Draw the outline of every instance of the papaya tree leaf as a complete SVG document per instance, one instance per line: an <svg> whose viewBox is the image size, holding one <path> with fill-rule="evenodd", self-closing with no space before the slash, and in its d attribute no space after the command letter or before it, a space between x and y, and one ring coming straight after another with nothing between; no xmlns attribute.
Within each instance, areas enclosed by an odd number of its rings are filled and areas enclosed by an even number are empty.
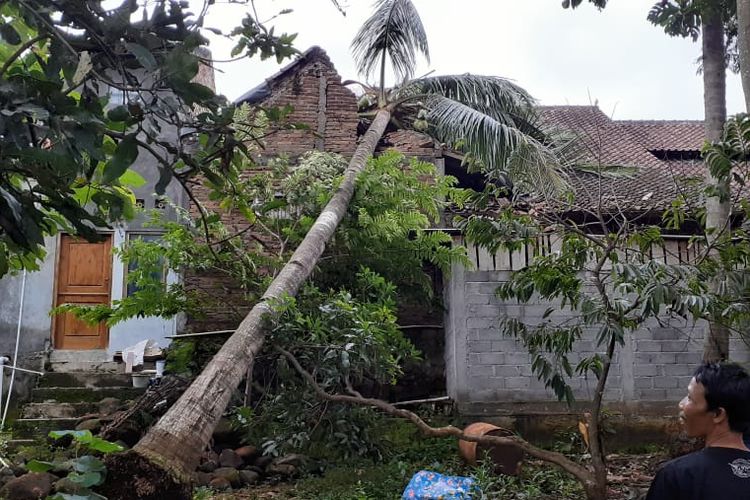
<svg viewBox="0 0 750 500"><path fill-rule="evenodd" d="M146 184L146 179L133 169L128 169L120 176L119 180L122 185L127 186L133 188L139 188Z"/></svg>
<svg viewBox="0 0 750 500"><path fill-rule="evenodd" d="M88 444L88 446L90 449L104 453L120 452L124 450L124 447L116 443L113 443L98 437L93 437Z"/></svg>
<svg viewBox="0 0 750 500"><path fill-rule="evenodd" d="M89 442L93 436L89 430L75 431L77 430L63 430L61 431L50 431L48 436L54 439L59 439L65 436L70 435L77 441L81 443L85 444Z"/></svg>

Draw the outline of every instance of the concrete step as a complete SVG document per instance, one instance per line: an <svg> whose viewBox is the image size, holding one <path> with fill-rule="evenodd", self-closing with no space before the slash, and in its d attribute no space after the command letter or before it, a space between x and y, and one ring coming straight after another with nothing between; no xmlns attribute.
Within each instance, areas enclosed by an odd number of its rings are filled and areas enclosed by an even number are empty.
<svg viewBox="0 0 750 500"><path fill-rule="evenodd" d="M84 387L88 388L103 387L132 387L131 375L120 373L75 372L49 372L39 378L38 387Z"/></svg>
<svg viewBox="0 0 750 500"><path fill-rule="evenodd" d="M98 411L98 404L94 402L65 403L51 402L41 402L33 403L26 404L22 409L21 414L21 418L77 418L89 414L94 413Z"/></svg>
<svg viewBox="0 0 750 500"><path fill-rule="evenodd" d="M112 397L117 398L123 401L135 399L143 393L147 389L118 386L116 387L38 387L32 390L32 402L41 403L51 401L61 403L84 403L82 402L96 403L105 398Z"/></svg>
<svg viewBox="0 0 750 500"><path fill-rule="evenodd" d="M14 420L12 430L14 439L41 439L46 438L50 431L57 430L73 430L78 422L78 418L23 418Z"/></svg>
<svg viewBox="0 0 750 500"><path fill-rule="evenodd" d="M124 370L124 365L113 361L112 356L105 350L52 350L50 354L49 362L50 370L56 372L79 372L122 373Z"/></svg>

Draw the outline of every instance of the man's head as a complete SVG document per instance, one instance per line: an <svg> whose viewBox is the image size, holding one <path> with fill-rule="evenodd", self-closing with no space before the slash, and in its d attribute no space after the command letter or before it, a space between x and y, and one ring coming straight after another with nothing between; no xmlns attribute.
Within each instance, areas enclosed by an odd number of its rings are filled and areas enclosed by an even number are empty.
<svg viewBox="0 0 750 500"><path fill-rule="evenodd" d="M688 394L679 404L680 416L684 423L688 435L692 437L706 437L717 430L727 430L738 433L745 432L750 425L750 375L739 365L727 363L707 363L697 369L688 386Z"/></svg>

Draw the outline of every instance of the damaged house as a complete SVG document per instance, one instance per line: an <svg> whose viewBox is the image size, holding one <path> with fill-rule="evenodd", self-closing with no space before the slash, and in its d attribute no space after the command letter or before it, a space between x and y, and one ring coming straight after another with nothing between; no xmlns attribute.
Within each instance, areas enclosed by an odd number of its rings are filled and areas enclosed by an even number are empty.
<svg viewBox="0 0 750 500"><path fill-rule="evenodd" d="M510 252L502 250L492 255L482 248L465 243L453 227L445 227L457 243L466 245L474 267L454 266L450 275L442 280L443 312L403 314L402 323L425 326L407 333L425 353L425 375L419 378L421 393L445 391L466 415L548 411L558 398L532 374L531 357L519 342L502 334L498 325L504 316L540 320L551 303L520 304L499 299L494 292L511 274L529 263L536 252L555 252L555 235L546 235L538 243ZM704 134L702 121L617 121L611 119L595 106L552 106L540 108L545 125L575 132L595 155L585 161L627 168L631 175L602 181L601 177L584 171L571 180L579 205L596 203L600 196L639 216L641 222L659 224L663 212L692 179L704 177L704 169L700 156ZM238 102L267 106L293 106L292 121L306 123L308 130L287 130L277 133L268 145L268 155L284 153L293 157L313 148L350 156L356 147L357 109L355 95L344 87L331 62L320 48L312 47L291 64L239 98ZM706 323L671 323L654 324L635 332L615 357L605 397L611 408L673 414L673 404L681 399L695 366L701 362ZM467 174L459 155L447 150L427 136L412 131L392 130L381 141L380 150L390 148L435 164L439 172L457 177L461 187L481 188L483 180L477 174ZM668 234L662 247L653 250L654 257L670 264L688 262L695 253L687 234ZM580 377L571 381L576 398L590 399L596 382ZM732 360L750 362L750 349L740 338L731 339ZM594 338L577 341L575 351L582 355L595 352Z"/></svg>
<svg viewBox="0 0 750 500"><path fill-rule="evenodd" d="M467 415L562 411L553 392L533 376L530 356L519 342L502 334L499 324L503 317L542 318L551 303L519 303L499 299L494 292L511 274L527 265L537 252L555 252L555 235L544 235L536 244L493 254L463 241L459 233L447 224L441 229L453 234L455 243L466 245L473 267L454 266L449 276L437 276L435 281L444 309L401 311L401 324L415 326L406 332L424 354L424 365L401 385L411 388L398 394L403 398L448 394ZM91 327L66 316L50 318L49 310L73 293L108 302L128 292L124 279L127 269L109 249L145 232L140 221L112 230L103 244L86 244L61 236L48 241L49 255L41 271L28 276L26 299L19 297L20 276L0 280L0 341L4 341L16 332L19 300L25 300L22 353L50 350L94 352L106 361L116 351L145 338L155 338L165 345L168 337L178 332L235 329L228 307L246 308L218 276L185 275L185 285L217 290L226 300L202 318L180 326L176 320L138 319L111 328ZM578 132L595 147L600 163L631 168L632 176L605 181L605 197L657 224L663 210L678 194L674 176L693 177L704 175L699 153L704 138L702 121L613 121L595 106L559 106L541 108L544 121L551 126ZM263 154L270 157L283 154L293 159L312 149L352 156L361 131L356 95L346 87L323 50L315 46L236 101L269 107L293 107L289 120L307 127L279 130L268 140ZM672 406L682 397L695 365L701 361L706 324L653 324L628 337L616 356L605 397L609 405L627 410L674 413ZM423 134L393 129L384 135L379 150L391 148L437 165L438 172L458 177L460 187L482 188L482 176L466 173L460 157ZM688 235L674 234L666 238L660 257L667 263L687 262L692 257ZM599 176L584 173L572 180L581 204L593 203L603 191ZM730 349L734 361L750 362L750 347L734 337ZM595 382L580 377L571 381L576 397L590 398ZM594 339L578 340L575 351L583 354L595 351ZM169 193L176 205L187 206L178 188ZM240 217L225 222L236 230L248 222ZM196 188L196 196L211 207L207 195ZM149 192L155 180L150 178L142 192ZM153 202L143 194L147 209ZM167 281L181 278L167 275Z"/></svg>

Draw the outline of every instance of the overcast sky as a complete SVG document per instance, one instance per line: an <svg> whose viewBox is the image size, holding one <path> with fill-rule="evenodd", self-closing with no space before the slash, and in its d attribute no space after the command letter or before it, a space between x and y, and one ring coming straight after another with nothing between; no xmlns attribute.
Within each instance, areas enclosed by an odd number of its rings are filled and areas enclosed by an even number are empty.
<svg viewBox="0 0 750 500"><path fill-rule="evenodd" d="M543 105L597 103L604 112L616 119L703 119L702 84L695 62L701 48L690 40L670 38L645 19L655 0L612 0L609 7L601 13L587 3L574 11L562 9L560 0L413 0L425 26L430 44L431 64L421 64L417 75L433 70L437 74L473 73L504 76L526 88ZM344 18L329 0L255 0L261 18L268 18L282 9L290 8L294 11L273 21L277 32L299 33L295 45L300 51L317 44L325 50L344 79L358 78L349 47L352 37L373 9L371 0L343 0L347 14ZM261 62L257 58L217 65L217 90L234 99L280 69L274 61ZM240 22L244 7L216 4L205 24L227 31ZM728 112L742 112L743 102L740 82L733 74L728 77ZM218 37L212 37L211 48L216 59L228 59L231 43Z"/></svg>

